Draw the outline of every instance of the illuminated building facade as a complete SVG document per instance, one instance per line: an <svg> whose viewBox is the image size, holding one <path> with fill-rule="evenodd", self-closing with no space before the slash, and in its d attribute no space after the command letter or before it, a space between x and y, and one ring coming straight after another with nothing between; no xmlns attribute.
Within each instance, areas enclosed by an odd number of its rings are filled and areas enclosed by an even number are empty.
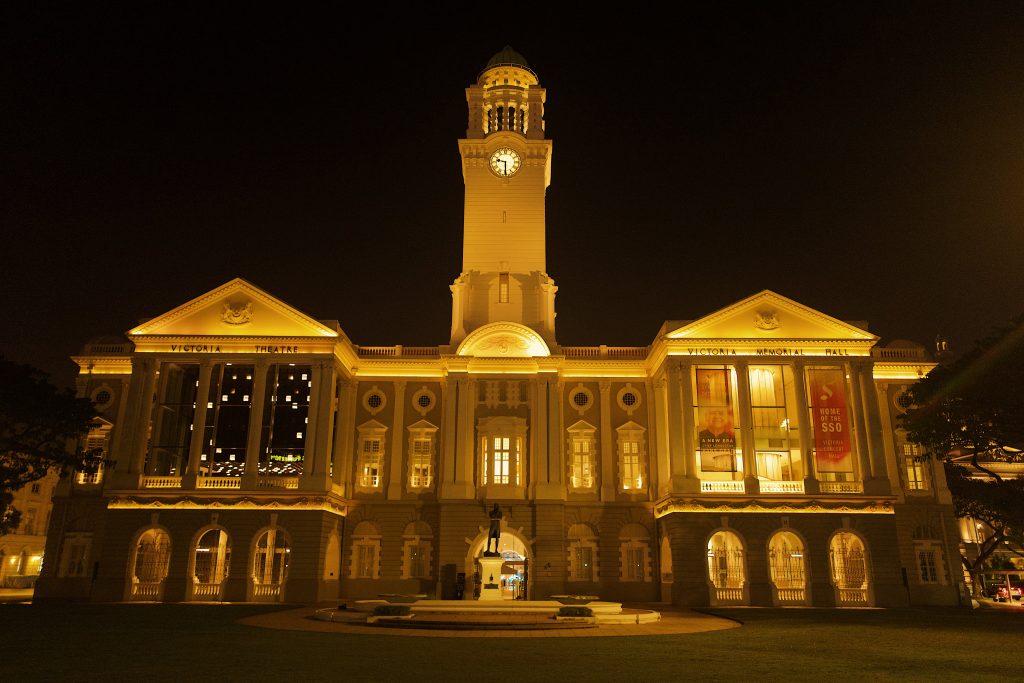
<svg viewBox="0 0 1024 683"><path fill-rule="evenodd" d="M66 481L58 495L37 599L305 601L421 593L471 598L480 585L476 560L485 545L492 504L501 506L502 587L507 597L581 594L619 600L670 600L681 605L857 605L957 604L961 582L955 521L941 471L913 460L894 423L905 388L933 365L920 346L897 343L881 349L865 324L841 321L767 290L697 319L667 321L651 344L643 347L564 346L555 341L555 287L545 260L545 191L551 180L551 142L544 134L545 91L522 57L507 48L493 58L467 93L469 129L459 144L465 188L463 270L451 285L452 323L449 343L431 347L357 345L332 321L315 320L242 279L235 279L129 331L126 339L98 340L78 355L80 392L97 402L107 423L100 435L114 464L96 477Z"/></svg>

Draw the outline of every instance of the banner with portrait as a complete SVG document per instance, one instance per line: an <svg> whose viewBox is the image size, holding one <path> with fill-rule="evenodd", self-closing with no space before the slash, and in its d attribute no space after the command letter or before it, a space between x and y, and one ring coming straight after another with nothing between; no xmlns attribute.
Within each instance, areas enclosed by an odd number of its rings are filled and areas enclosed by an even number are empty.
<svg viewBox="0 0 1024 683"><path fill-rule="evenodd" d="M733 407L731 370L727 368L697 368L696 373L697 393L697 446L700 452L701 469L705 472L736 472L736 441L733 420Z"/></svg>
<svg viewBox="0 0 1024 683"><path fill-rule="evenodd" d="M818 472L853 472L853 463L851 447L849 412L846 399L844 372L841 368L808 368L806 372L813 433L816 452L816 464Z"/></svg>

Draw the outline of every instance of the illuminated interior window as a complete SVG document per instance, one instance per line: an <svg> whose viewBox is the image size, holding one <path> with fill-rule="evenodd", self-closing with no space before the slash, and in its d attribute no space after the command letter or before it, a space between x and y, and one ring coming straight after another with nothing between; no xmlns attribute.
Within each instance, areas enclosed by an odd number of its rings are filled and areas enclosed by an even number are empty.
<svg viewBox="0 0 1024 683"><path fill-rule="evenodd" d="M312 371L310 366L279 364L268 368L266 390L262 413L264 417L261 432L261 441L259 471L260 475L281 476L299 476L302 472L306 446L305 434L308 421Z"/></svg>
<svg viewBox="0 0 1024 683"><path fill-rule="evenodd" d="M151 427L150 449L147 456L146 473L151 475L180 476L187 461L195 413L196 393L199 370L199 364L162 363L160 371L157 399L154 405Z"/></svg>
<svg viewBox="0 0 1024 683"><path fill-rule="evenodd" d="M756 476L762 480L779 481L793 481L802 479L799 431L797 411L790 411L788 407L796 404L792 367L780 365L751 365L748 370L751 408L751 427L754 433Z"/></svg>
<svg viewBox="0 0 1024 683"><path fill-rule="evenodd" d="M635 423L631 422L617 428L618 438L617 442L619 471L619 483L622 490L631 492L645 490L646 484L646 456L644 446L644 428Z"/></svg>
<svg viewBox="0 0 1024 683"><path fill-rule="evenodd" d="M482 418L478 421L479 445L481 460L481 480L484 485L520 485L524 454L523 447L526 430L526 422L524 418L502 416Z"/></svg>
<svg viewBox="0 0 1024 683"><path fill-rule="evenodd" d="M577 491L593 491L596 484L596 450L595 427L584 421L580 421L568 428L569 442L569 481L571 488Z"/></svg>
<svg viewBox="0 0 1024 683"><path fill-rule="evenodd" d="M434 458L436 427L422 420L415 425L409 427L409 456L408 485L409 489L424 489L433 486L433 462Z"/></svg>
<svg viewBox="0 0 1024 683"><path fill-rule="evenodd" d="M905 442L900 442L901 455L903 460L906 485L908 491L926 491L930 488L927 475L926 464L920 456L919 448L917 444Z"/></svg>
<svg viewBox="0 0 1024 683"><path fill-rule="evenodd" d="M498 299L499 303L509 303L509 293L510 277L508 272L499 273L499 286Z"/></svg>
<svg viewBox="0 0 1024 683"><path fill-rule="evenodd" d="M253 365L218 364L212 369L203 447L203 453L206 457L202 459L201 472L208 476L239 476L243 473L247 447L249 426L252 411L251 398L253 391Z"/></svg>
<svg viewBox="0 0 1024 683"><path fill-rule="evenodd" d="M169 567L171 545L169 535L161 529L151 528L144 532L137 541L131 557L129 598L133 600L150 601L159 601L162 597L164 584Z"/></svg>
<svg viewBox="0 0 1024 683"><path fill-rule="evenodd" d="M693 386L695 425L694 436L698 465L702 478L731 480L738 477L741 469L740 428L738 413L734 399L737 394L735 369L731 366L702 366L695 367L692 377Z"/></svg>

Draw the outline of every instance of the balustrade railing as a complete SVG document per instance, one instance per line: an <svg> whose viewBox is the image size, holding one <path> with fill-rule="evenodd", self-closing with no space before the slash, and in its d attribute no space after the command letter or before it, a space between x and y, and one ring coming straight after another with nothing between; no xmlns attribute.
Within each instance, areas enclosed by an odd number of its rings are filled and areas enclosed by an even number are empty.
<svg viewBox="0 0 1024 683"><path fill-rule="evenodd" d="M761 493L801 494L804 494L804 485L802 481L767 481L763 480L759 482L759 489Z"/></svg>
<svg viewBox="0 0 1024 683"><path fill-rule="evenodd" d="M723 481L701 480L701 491L707 493L745 493L745 485L743 481Z"/></svg>
<svg viewBox="0 0 1024 683"><path fill-rule="evenodd" d="M730 604L738 605L739 604L744 604L744 591L742 587L712 587L714 604L718 606Z"/></svg>
<svg viewBox="0 0 1024 683"><path fill-rule="evenodd" d="M236 477L197 476L196 487L202 489L237 489L241 488L241 478Z"/></svg>
<svg viewBox="0 0 1024 683"><path fill-rule="evenodd" d="M154 476L148 475L143 477L142 488L181 488L182 477L178 476Z"/></svg>
<svg viewBox="0 0 1024 683"><path fill-rule="evenodd" d="M132 583L131 599L144 601L155 600L159 600L163 581L156 581L146 582L136 581Z"/></svg>
<svg viewBox="0 0 1024 683"><path fill-rule="evenodd" d="M253 600L269 602L280 600L281 590L281 585L277 583L254 583L252 594Z"/></svg>
<svg viewBox="0 0 1024 683"><path fill-rule="evenodd" d="M257 483L257 488L273 488L298 489L299 477L295 476L259 476Z"/></svg>
<svg viewBox="0 0 1024 683"><path fill-rule="evenodd" d="M777 588L776 591L777 604L782 605L801 605L806 604L806 592L805 588Z"/></svg>
<svg viewBox="0 0 1024 683"><path fill-rule="evenodd" d="M867 588L837 588L839 606L868 606L868 593Z"/></svg>
<svg viewBox="0 0 1024 683"><path fill-rule="evenodd" d="M863 493L863 482L840 482L820 481L820 491L823 493Z"/></svg>
<svg viewBox="0 0 1024 683"><path fill-rule="evenodd" d="M222 582L212 583L197 583L193 583L193 590L192 592L193 598L204 598L214 600L220 600L222 586Z"/></svg>

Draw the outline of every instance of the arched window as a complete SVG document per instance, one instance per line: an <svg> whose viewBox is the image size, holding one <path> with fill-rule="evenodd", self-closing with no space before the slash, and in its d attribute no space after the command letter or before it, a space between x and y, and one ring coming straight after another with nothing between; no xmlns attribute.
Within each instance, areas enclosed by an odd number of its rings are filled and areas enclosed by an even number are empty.
<svg viewBox="0 0 1024 683"><path fill-rule="evenodd" d="M197 600L222 600L224 582L228 575L231 553L230 540L226 531L219 528L211 528L200 534L193 549L190 598Z"/></svg>
<svg viewBox="0 0 1024 683"><path fill-rule="evenodd" d="M835 588L837 606L870 606L869 577L865 545L859 536L849 531L840 531L833 536L830 543L830 559L833 584Z"/></svg>
<svg viewBox="0 0 1024 683"><path fill-rule="evenodd" d="M380 552L382 535L380 529L374 523L367 521L361 521L354 529L352 533L352 547L350 573L350 578L357 579L380 579Z"/></svg>
<svg viewBox="0 0 1024 683"><path fill-rule="evenodd" d="M250 587L250 597L251 601L273 602L282 601L284 597L284 588L287 578L291 549L287 535L282 528L273 527L264 531L259 535L254 548Z"/></svg>
<svg viewBox="0 0 1024 683"><path fill-rule="evenodd" d="M593 529L587 524L577 523L570 527L568 533L568 553L569 581L586 582L594 582L597 577L596 565L597 555L597 536Z"/></svg>
<svg viewBox="0 0 1024 683"><path fill-rule="evenodd" d="M711 605L726 605L745 604L747 583L745 576L745 563L743 543L736 533L729 531L719 531L710 538L707 545L708 574L711 585Z"/></svg>
<svg viewBox="0 0 1024 683"><path fill-rule="evenodd" d="M432 542L433 536L431 528L425 521L415 521L407 525L403 533L403 579L430 579L432 574Z"/></svg>
<svg viewBox="0 0 1024 683"><path fill-rule="evenodd" d="M651 570L650 533L644 526L638 523L630 523L623 526L619 533L620 549L620 563L621 569L620 580L627 581L648 582L652 581Z"/></svg>
<svg viewBox="0 0 1024 683"><path fill-rule="evenodd" d="M168 573L171 547L170 537L163 529L151 528L141 534L135 544L132 554L130 570L130 583L129 600L159 601L162 597L165 580Z"/></svg>
<svg viewBox="0 0 1024 683"><path fill-rule="evenodd" d="M805 549L803 542L794 532L780 531L773 536L769 542L769 565L773 589L773 600L776 605L807 605L807 590Z"/></svg>

